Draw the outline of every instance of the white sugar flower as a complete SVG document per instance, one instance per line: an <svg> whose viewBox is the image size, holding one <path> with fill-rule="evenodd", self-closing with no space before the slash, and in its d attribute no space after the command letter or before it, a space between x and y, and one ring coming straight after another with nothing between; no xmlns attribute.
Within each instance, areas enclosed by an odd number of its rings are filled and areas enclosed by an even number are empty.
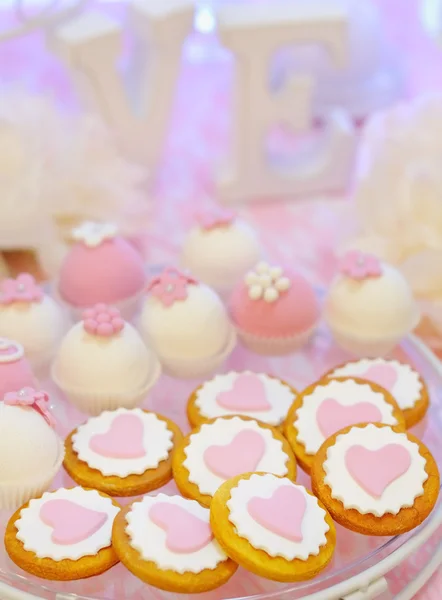
<svg viewBox="0 0 442 600"><path fill-rule="evenodd" d="M283 268L276 266L271 266L264 262L260 262L255 268L255 270L249 272L246 276L245 281L249 291L249 297L254 300L262 299L270 303L274 302L279 298L281 293L289 289L290 285L290 281L288 277L283 276Z"/></svg>
<svg viewBox="0 0 442 600"><path fill-rule="evenodd" d="M118 229L116 225L112 223L98 223L87 221L72 231L72 240L82 242L89 247L97 247L105 241L113 238L117 235Z"/></svg>

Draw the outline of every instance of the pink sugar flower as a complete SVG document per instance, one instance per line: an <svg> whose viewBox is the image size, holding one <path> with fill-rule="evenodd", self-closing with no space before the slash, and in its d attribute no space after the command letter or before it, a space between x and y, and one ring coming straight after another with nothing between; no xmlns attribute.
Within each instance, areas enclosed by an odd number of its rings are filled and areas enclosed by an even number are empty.
<svg viewBox="0 0 442 600"><path fill-rule="evenodd" d="M124 328L125 322L121 317L118 309L102 304L96 304L93 308L85 310L83 314L83 326L86 331L91 334L105 337L109 337L120 332Z"/></svg>
<svg viewBox="0 0 442 600"><path fill-rule="evenodd" d="M43 417L50 427L55 428L56 424L56 421L51 412L48 406L49 398L48 394L44 391L38 391L31 387L25 387L18 391L6 393L4 397L4 404L12 406L25 406L30 407L37 411Z"/></svg>
<svg viewBox="0 0 442 600"><path fill-rule="evenodd" d="M7 305L17 302L26 302L24 303L40 302L44 296L43 292L36 282L33 276L27 273L21 273L16 279L8 278L3 280L0 284L0 304Z"/></svg>
<svg viewBox="0 0 442 600"><path fill-rule="evenodd" d="M209 210L199 212L196 217L198 222L202 229L207 230L213 229L219 227L223 227L231 224L236 217L236 213L231 210L218 207L214 207Z"/></svg>
<svg viewBox="0 0 442 600"><path fill-rule="evenodd" d="M181 272L174 268L166 268L160 275L152 279L148 285L147 291L160 300L165 307L173 305L176 301L185 300L188 296L187 288L189 284L198 284L197 280Z"/></svg>
<svg viewBox="0 0 442 600"><path fill-rule="evenodd" d="M376 256L369 254L365 254L356 250L349 250L342 258L339 264L339 269L341 273L355 280L363 280L369 278L376 278L381 276L382 272L381 264Z"/></svg>

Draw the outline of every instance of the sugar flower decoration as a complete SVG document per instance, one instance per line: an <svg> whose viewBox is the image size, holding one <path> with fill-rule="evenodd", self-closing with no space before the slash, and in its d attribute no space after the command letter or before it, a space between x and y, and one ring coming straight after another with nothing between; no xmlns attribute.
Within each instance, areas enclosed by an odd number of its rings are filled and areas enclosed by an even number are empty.
<svg viewBox="0 0 442 600"><path fill-rule="evenodd" d="M24 303L40 302L44 296L43 292L37 284L33 276L24 272L23 274L18 275L16 279L8 278L3 280L0 284L0 304L7 305L17 302L26 302Z"/></svg>
<svg viewBox="0 0 442 600"><path fill-rule="evenodd" d="M5 338L0 338L0 363L8 363L16 361L20 359L24 356L24 350L22 346L16 342Z"/></svg>
<svg viewBox="0 0 442 600"><path fill-rule="evenodd" d="M12 406L21 406L30 407L37 411L46 421L50 427L54 428L56 426L56 422L48 407L49 397L45 391L38 391L31 387L24 387L18 391L6 393L4 397L4 404Z"/></svg>
<svg viewBox="0 0 442 600"><path fill-rule="evenodd" d="M226 209L219 207L212 207L211 209L201 212L197 214L197 220L201 228L205 230L209 230L230 225L236 217L236 213L232 210Z"/></svg>
<svg viewBox="0 0 442 600"><path fill-rule="evenodd" d="M165 307L170 307L177 301L185 300L188 296L188 292L187 288L189 284L198 284L197 280L181 272L174 268L167 268L158 276L153 278L148 285L147 291L160 300Z"/></svg>
<svg viewBox="0 0 442 600"><path fill-rule="evenodd" d="M111 223L97 223L89 221L72 230L72 237L74 241L82 242L89 247L97 247L105 241L113 238L117 235L118 229L116 225Z"/></svg>
<svg viewBox="0 0 442 600"><path fill-rule="evenodd" d="M83 327L89 334L105 337L109 337L120 332L124 328L125 322L121 317L118 309L110 307L104 304L98 304L94 307L83 312Z"/></svg>
<svg viewBox="0 0 442 600"><path fill-rule="evenodd" d="M246 275L245 280L248 290L249 297L254 300L262 299L269 303L275 302L279 298L281 294L287 291L290 287L291 283L289 278L283 275L283 268L276 266L271 266L264 262L260 262L255 268L255 270L251 271Z"/></svg>
<svg viewBox="0 0 442 600"><path fill-rule="evenodd" d="M356 250L350 250L342 258L339 265L339 269L342 274L356 280L363 280L369 278L377 278L381 276L382 272L381 264L377 257L373 255L363 253Z"/></svg>

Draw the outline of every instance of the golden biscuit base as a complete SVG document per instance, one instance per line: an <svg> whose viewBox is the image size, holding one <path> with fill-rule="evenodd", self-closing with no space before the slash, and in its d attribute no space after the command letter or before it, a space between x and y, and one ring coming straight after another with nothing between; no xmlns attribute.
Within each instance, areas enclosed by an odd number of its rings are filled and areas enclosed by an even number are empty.
<svg viewBox="0 0 442 600"><path fill-rule="evenodd" d="M10 519L6 528L4 540L6 552L14 563L25 571L42 579L65 581L84 579L104 573L119 562L118 557L111 545L98 551L95 556L86 556L76 560L67 559L56 561L50 558L38 558L34 552L25 550L23 543L16 538L17 532L16 522L20 519L21 511L29 506L29 502L17 510ZM117 502L111 499L114 506L121 508ZM98 492L103 497L110 497L105 494Z"/></svg>
<svg viewBox="0 0 442 600"><path fill-rule="evenodd" d="M408 430L422 420L428 410L430 401L428 388L425 382L421 376L412 365L408 365L418 374L421 385L421 393L420 397L411 408L405 409L401 409L405 420L405 426ZM321 379L341 379L339 378L331 376L337 369L345 367L346 365L359 362L358 359L354 361L350 361L341 364L326 372ZM400 364L406 364L405 362Z"/></svg>
<svg viewBox="0 0 442 600"><path fill-rule="evenodd" d="M210 422L213 418L206 417L201 414L198 407L197 408L196 402L198 391L202 388L204 384L202 384L194 390L189 399L187 405L187 417L190 425L193 429L200 424ZM277 377L266 375L271 378L276 379L289 388L295 397L299 394L293 387L283 380ZM273 427L282 428L283 422L279 425L273 425ZM260 419L255 419L257 420L261 423ZM240 414L237 416L245 416ZM232 412L232 415L237 414Z"/></svg>
<svg viewBox="0 0 442 600"><path fill-rule="evenodd" d="M298 441L298 430L296 426L296 414L298 410L304 404L304 398L309 396L318 386L326 386L330 380L319 380L302 391L290 408L283 428L283 433L288 440L298 462L306 473L310 474L313 462L314 455L306 453L304 444ZM367 385L375 392L381 393L384 397L385 401L393 407L393 415L397 422L399 427L405 429L405 422L403 413L399 408L393 396L386 390L380 386L370 381L354 377L341 377L332 379L338 381L353 380L358 383Z"/></svg>
<svg viewBox="0 0 442 600"><path fill-rule="evenodd" d="M92 468L85 462L80 460L73 448L72 437L78 430L74 429L65 440L65 456L63 464L65 469L74 481L83 487L95 489L111 496L126 497L144 494L161 487L172 479L172 457L176 444L182 440L182 434L177 425L165 417L154 413L158 418L166 423L169 430L173 432L173 446L167 459L161 461L157 468L147 470L141 474L134 474L123 478L115 475L105 476L99 470ZM143 411L148 413L151 411Z"/></svg>
<svg viewBox="0 0 442 600"><path fill-rule="evenodd" d="M209 507L212 499L211 495L200 493L198 486L196 484L189 481L190 474L187 468L183 464L186 458L186 449L190 442L190 437L200 431L202 424L198 426L180 442L176 448L173 459L173 473L174 479L179 490L183 496L196 500L204 506ZM281 441L283 450L287 455L287 459L286 463L287 471L286 477L294 482L296 481L297 470L295 457L288 442L283 436L278 429L274 427L245 416L231 415L227 417L218 417L221 419L226 419L239 418L245 422L249 421L258 423L260 427L270 430L274 438ZM209 424L214 422L218 419L207 420Z"/></svg>
<svg viewBox="0 0 442 600"><path fill-rule="evenodd" d="M235 526L229 520L229 511L227 504L231 496L231 490L236 487L241 480L249 479L254 473L248 473L228 480L218 489L213 498L210 509L210 521L216 539L227 554L242 567L260 576L279 582L292 582L308 580L316 576L328 565L332 558L336 543L336 532L334 524L326 510L326 522L329 527L326 537L326 544L321 547L317 556L312 555L306 560L297 559L289 560L282 557L271 557L263 550L257 549L244 538L237 535ZM322 503L318 501L320 507L325 509Z"/></svg>
<svg viewBox="0 0 442 600"><path fill-rule="evenodd" d="M420 455L424 457L426 462L425 470L429 478L423 483L424 493L415 499L413 506L403 508L395 515L390 513L379 517L371 513L361 514L355 509L345 509L342 502L332 497L330 487L323 481L326 475L323 465L327 457L328 448L335 444L338 436L346 433L354 427L363 428L368 424L360 424L345 428L335 434L325 441L316 455L314 460L311 474L313 491L321 500L336 522L348 529L365 535L382 536L389 536L402 534L416 527L426 519L431 512L438 498L440 483L440 478L437 465L429 450L416 437L400 428L381 424L373 424L378 428L388 427L398 433L405 433L408 439L418 445Z"/></svg>
<svg viewBox="0 0 442 600"><path fill-rule="evenodd" d="M214 569L205 569L198 573L186 572L182 574L172 570L161 569L152 561L145 561L136 549L131 546L129 537L126 532L127 525L126 516L131 509L131 504L122 509L115 520L113 526L112 539L113 547L121 562L131 573L146 583L165 591L188 594L205 592L218 588L229 580L236 571L238 566L230 558L218 564Z"/></svg>

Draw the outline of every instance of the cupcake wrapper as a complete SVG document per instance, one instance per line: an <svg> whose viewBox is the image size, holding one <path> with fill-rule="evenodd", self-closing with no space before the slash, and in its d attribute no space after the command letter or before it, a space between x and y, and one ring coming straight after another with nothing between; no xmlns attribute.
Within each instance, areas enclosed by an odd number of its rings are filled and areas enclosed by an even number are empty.
<svg viewBox="0 0 442 600"><path fill-rule="evenodd" d="M381 339L368 340L339 332L331 328L333 336L337 344L344 350L355 356L363 358L373 358L382 357L390 353L396 346L402 338L403 336L386 337Z"/></svg>
<svg viewBox="0 0 442 600"><path fill-rule="evenodd" d="M160 377L161 373L161 366L159 361L155 357L155 364L149 379L142 389L132 393L117 394L105 393L93 393L82 390L74 389L64 386L57 376L53 365L51 373L52 379L63 392L71 403L76 406L79 410L92 416L96 416L107 410L114 410L120 407L129 408L133 408L141 404L150 390Z"/></svg>
<svg viewBox="0 0 442 600"><path fill-rule="evenodd" d="M218 355L203 359L199 358L195 359L189 359L171 358L163 356L160 357L164 372L171 376L184 379L194 379L204 377L214 372L227 358L230 355L237 343L236 331L232 328L229 339L224 349Z"/></svg>
<svg viewBox="0 0 442 600"><path fill-rule="evenodd" d="M59 454L58 459L52 470L39 476L39 477L25 482L21 481L5 483L0 484L0 509L9 510L15 510L33 498L41 496L50 486L53 480L61 468L64 458L64 446L60 441Z"/></svg>
<svg viewBox="0 0 442 600"><path fill-rule="evenodd" d="M119 302L110 303L111 305L119 310L123 319L129 322L133 320L141 308L142 300L145 295L144 289L137 294ZM90 306L80 308L73 306L67 302L59 295L57 282L51 289L51 293L54 298L68 310L72 320L75 322L81 321L84 310L92 307Z"/></svg>
<svg viewBox="0 0 442 600"><path fill-rule="evenodd" d="M281 356L289 354L296 351L307 343L316 331L316 325L305 332L293 336L289 336L281 338L269 338L253 335L237 328L237 332L240 339L244 346L257 354L271 356Z"/></svg>

